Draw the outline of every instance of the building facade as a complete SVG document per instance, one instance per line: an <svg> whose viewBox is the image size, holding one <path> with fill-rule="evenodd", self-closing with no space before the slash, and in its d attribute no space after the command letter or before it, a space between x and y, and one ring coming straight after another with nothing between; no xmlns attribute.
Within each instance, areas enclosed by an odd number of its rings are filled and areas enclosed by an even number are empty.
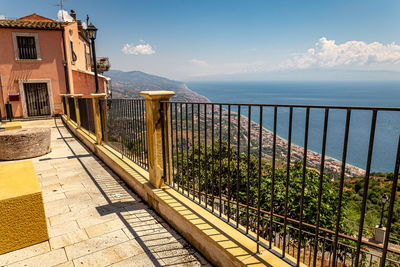
<svg viewBox="0 0 400 267"><path fill-rule="evenodd" d="M14 20L0 20L0 106L1 116L5 117L5 103L11 103L14 117L26 117L55 115L61 112L60 94L82 94L88 96L96 91L94 77L92 70L92 60L90 44L87 34L80 21L75 19L75 13L71 10L71 15L75 20L71 22L60 22L34 14ZM99 75L99 88L101 92L108 93L109 78Z"/></svg>

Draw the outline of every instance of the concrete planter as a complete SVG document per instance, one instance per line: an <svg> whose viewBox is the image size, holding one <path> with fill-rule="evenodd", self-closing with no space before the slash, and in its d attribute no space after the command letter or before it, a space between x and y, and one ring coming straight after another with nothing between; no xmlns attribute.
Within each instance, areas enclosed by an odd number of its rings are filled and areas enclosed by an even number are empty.
<svg viewBox="0 0 400 267"><path fill-rule="evenodd" d="M49 153L51 150L51 128L31 128L29 129L20 129L0 132L0 160L13 160L31 158L40 156Z"/></svg>

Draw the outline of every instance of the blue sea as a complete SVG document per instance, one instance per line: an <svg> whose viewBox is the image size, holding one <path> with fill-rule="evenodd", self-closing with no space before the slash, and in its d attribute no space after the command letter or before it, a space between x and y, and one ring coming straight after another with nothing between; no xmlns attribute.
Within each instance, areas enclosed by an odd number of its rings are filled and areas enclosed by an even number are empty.
<svg viewBox="0 0 400 267"><path fill-rule="evenodd" d="M349 82L344 82L187 82L186 85L192 90L208 98L213 102L236 103L269 104L339 105L346 106L395 107L400 107L400 82ZM388 172L393 172L398 140L400 132L400 111L378 111L371 171ZM348 147L347 162L358 167L365 169L366 165L372 114L372 111L352 111ZM329 114L326 154L341 161L342 156L346 110L331 110ZM324 109L312 109L310 113L309 140L308 149L321 153L322 142L324 115ZM293 122L292 143L303 147L304 139L305 109L294 109ZM287 139L288 133L289 108L279 108L277 132L280 137ZM273 108L265 108L263 115L263 125L266 129L273 130ZM254 108L251 119L258 123L259 119L258 108ZM247 115L247 109L243 109L242 115Z"/></svg>

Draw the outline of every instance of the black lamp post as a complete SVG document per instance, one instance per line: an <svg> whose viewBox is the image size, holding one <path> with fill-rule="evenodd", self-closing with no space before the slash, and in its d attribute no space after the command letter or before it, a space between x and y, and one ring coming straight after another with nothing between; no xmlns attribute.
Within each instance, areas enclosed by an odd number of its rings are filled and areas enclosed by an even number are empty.
<svg viewBox="0 0 400 267"><path fill-rule="evenodd" d="M91 23L90 23L87 28L88 36L91 41L92 55L93 59L94 71L95 77L96 93L99 93L98 75L97 70L96 51L95 53L95 41L97 32L97 28Z"/></svg>
<svg viewBox="0 0 400 267"><path fill-rule="evenodd" d="M385 192L384 195L383 193L381 197L382 207L381 216L379 228L382 228L383 226L383 218L384 208L386 203L389 199L389 198L386 194Z"/></svg>

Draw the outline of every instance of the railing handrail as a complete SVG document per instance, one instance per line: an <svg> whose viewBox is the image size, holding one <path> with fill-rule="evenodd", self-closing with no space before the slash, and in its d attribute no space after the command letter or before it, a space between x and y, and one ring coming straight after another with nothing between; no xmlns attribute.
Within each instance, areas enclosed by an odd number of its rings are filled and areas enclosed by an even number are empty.
<svg viewBox="0 0 400 267"><path fill-rule="evenodd" d="M162 103L183 104L195 104L220 105L226 106L230 105L239 106L270 107L275 107L298 108L305 108L326 109L324 108L333 109L341 109L345 110L349 109L356 110L365 110L374 111L372 110L381 111L400 111L400 107L385 107L353 106L331 105L319 105L285 104L275 104L245 103L241 103L219 102L203 102L181 101L161 101Z"/></svg>
<svg viewBox="0 0 400 267"><path fill-rule="evenodd" d="M134 101L132 100L139 101L144 101L146 100L140 97L137 98L119 98L105 99L105 101L116 100L123 100Z"/></svg>

